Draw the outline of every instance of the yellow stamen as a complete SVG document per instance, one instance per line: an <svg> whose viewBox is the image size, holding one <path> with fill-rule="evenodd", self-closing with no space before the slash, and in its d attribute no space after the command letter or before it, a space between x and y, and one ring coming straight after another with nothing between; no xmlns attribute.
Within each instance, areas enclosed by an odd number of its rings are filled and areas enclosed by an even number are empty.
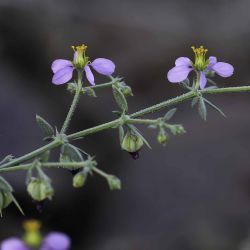
<svg viewBox="0 0 250 250"><path fill-rule="evenodd" d="M38 231L40 229L41 225L41 224L38 220L32 219L33 220L28 220L23 223L23 227L25 230L25 231L29 232L34 231Z"/></svg>
<svg viewBox="0 0 250 250"><path fill-rule="evenodd" d="M194 68L199 71L206 69L207 65L208 67L209 62L210 61L206 60L206 54L208 50L204 48L204 47L202 44L201 46L197 48L194 46L191 47L195 55L195 61L193 65Z"/></svg>

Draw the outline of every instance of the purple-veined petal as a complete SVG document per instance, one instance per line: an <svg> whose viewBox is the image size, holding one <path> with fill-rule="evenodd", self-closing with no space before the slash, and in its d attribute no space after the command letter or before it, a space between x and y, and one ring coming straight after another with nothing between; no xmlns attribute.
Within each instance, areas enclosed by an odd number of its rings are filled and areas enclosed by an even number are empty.
<svg viewBox="0 0 250 250"><path fill-rule="evenodd" d="M53 73L55 73L60 70L66 67L71 67L69 66L73 67L73 65L71 61L63 59L58 59L54 61L53 62L51 66L51 70L52 68Z"/></svg>
<svg viewBox="0 0 250 250"><path fill-rule="evenodd" d="M169 71L167 75L167 77L169 81L170 82L174 83L178 83L186 79L188 75L193 69L193 68L185 66L177 66L175 67L170 70Z"/></svg>
<svg viewBox="0 0 250 250"><path fill-rule="evenodd" d="M215 64L217 63L217 58L214 56L210 56L209 59L209 64L207 68L208 70L212 70L211 67Z"/></svg>
<svg viewBox="0 0 250 250"><path fill-rule="evenodd" d="M202 72L204 71L200 72L200 76L199 83L201 89L204 89L206 85L207 81L206 77L204 72Z"/></svg>
<svg viewBox="0 0 250 250"><path fill-rule="evenodd" d="M108 76L112 75L115 69L115 65L111 60L103 58L98 58L94 60L91 64L91 65L98 73Z"/></svg>
<svg viewBox="0 0 250 250"><path fill-rule="evenodd" d="M66 83L72 78L73 74L73 72L74 68L72 67L65 67L55 73L52 79L52 83L56 85L60 85Z"/></svg>
<svg viewBox="0 0 250 250"><path fill-rule="evenodd" d="M219 63L214 64L212 68L212 70L213 70L219 75L223 77L229 77L233 74L234 70L233 66L230 64L222 62L217 62Z"/></svg>
<svg viewBox="0 0 250 250"><path fill-rule="evenodd" d="M175 64L177 66L191 66L191 60L189 58L185 57L180 57L176 59Z"/></svg>
<svg viewBox="0 0 250 250"><path fill-rule="evenodd" d="M1 243L0 249L3 250L29 250L29 249L24 243L24 242L17 238L16 238L12 237L14 238L9 238L5 240Z"/></svg>
<svg viewBox="0 0 250 250"><path fill-rule="evenodd" d="M89 66L87 64L84 68L86 75L86 77L91 85L95 85L94 75L93 74Z"/></svg>
<svg viewBox="0 0 250 250"><path fill-rule="evenodd" d="M48 234L44 239L41 249L42 250L66 250L70 249L71 241L70 243L70 238L65 234L58 232L55 232Z"/></svg>

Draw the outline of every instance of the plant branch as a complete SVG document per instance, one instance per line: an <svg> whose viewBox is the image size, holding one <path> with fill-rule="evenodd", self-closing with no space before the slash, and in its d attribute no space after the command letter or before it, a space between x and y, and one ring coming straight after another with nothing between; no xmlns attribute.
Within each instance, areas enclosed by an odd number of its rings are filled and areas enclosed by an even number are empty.
<svg viewBox="0 0 250 250"><path fill-rule="evenodd" d="M209 94L235 93L236 92L245 92L250 91L250 86L242 86L240 87L233 87L213 89L207 89L196 91L191 91L184 94L168 100L162 102L129 115L129 119L138 117L155 112L164 108L177 104L181 103L196 96L200 93L204 95ZM59 146L62 145L63 142L59 140L56 140L52 142L25 155L18 158L12 160L0 166L0 169L10 167L35 158L43 153L48 150L50 150ZM79 139L85 136L102 131L107 129L116 127L121 125L122 121L120 118L85 130L84 130L68 135L67 138L69 140Z"/></svg>

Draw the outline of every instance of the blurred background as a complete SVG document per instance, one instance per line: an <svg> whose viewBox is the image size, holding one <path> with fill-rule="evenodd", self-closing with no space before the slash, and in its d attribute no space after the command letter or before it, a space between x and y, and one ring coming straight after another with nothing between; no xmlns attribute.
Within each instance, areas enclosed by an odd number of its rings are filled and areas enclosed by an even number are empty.
<svg viewBox="0 0 250 250"><path fill-rule="evenodd" d="M156 143L157 131L141 128L153 149L143 149L139 160L135 161L125 152L120 150L117 130L108 130L77 142L78 146L96 157L100 168L121 178L123 185L122 191L110 191L104 179L97 176L89 178L85 187L79 190L73 190L71 174L64 170L50 170L46 172L52 179L56 192L53 202L48 202L40 215L25 190L25 173L3 174L15 188L15 194L27 215L23 218L13 205L5 211L0 223L0 240L10 236L22 234L21 224L24 219L35 218L42 221L44 231L59 230L69 234L73 243L72 250L223 250L250 250L250 168L249 164L250 132L250 93L209 96L209 100L220 106L227 115L227 120L209 107L207 123L201 120L196 108L191 109L190 100L180 105L172 122L182 123L187 132L184 136L172 138L165 148ZM88 45L88 54L91 58L106 57L116 62L116 75L124 76L126 81L133 89L134 97L129 98L130 113L182 93L180 87L167 81L166 74L178 56L193 56L190 46L205 45L209 50L209 55L215 55L222 61L232 63L235 68L235 75L228 79L215 78L220 86L235 86L250 83L250 28L250 0L212 0L208 1L194 0L122 0L96 0L90 1L70 0L0 0L0 119L0 157L10 154L19 156L42 145L42 134L35 121L35 115L39 114L55 126L60 127L66 115L72 98L65 85L55 86L51 84L52 73L50 67L53 60L59 58L71 59L72 53L70 46L84 43ZM112 112L116 107L110 89L97 91L98 98L83 97L69 132L81 130L114 119ZM164 114L165 110L147 117L157 117ZM106 79L100 76L96 83L104 83Z"/></svg>

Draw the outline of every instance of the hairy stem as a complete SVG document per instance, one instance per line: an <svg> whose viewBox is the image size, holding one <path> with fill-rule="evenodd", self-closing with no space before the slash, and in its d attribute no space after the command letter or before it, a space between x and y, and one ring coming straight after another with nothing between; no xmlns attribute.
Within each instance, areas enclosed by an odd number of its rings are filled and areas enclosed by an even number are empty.
<svg viewBox="0 0 250 250"><path fill-rule="evenodd" d="M80 98L80 96L82 85L82 72L78 71L78 85L76 90L75 93L73 100L67 115L61 130L60 133L62 134L66 133L66 131L69 125L74 113Z"/></svg>
<svg viewBox="0 0 250 250"><path fill-rule="evenodd" d="M213 89L206 89L198 91L191 91L182 95L176 97L162 102L129 115L130 119L142 116L148 114L153 113L164 108L177 104L197 96L199 92L204 95L209 94L235 93L236 92L245 92L250 91L250 86L243 86L241 87L233 87ZM60 140L56 140L52 142L25 155L15 159L11 160L11 161L0 166L0 169L9 167L17 165L24 162L35 158L43 153L48 150L50 150L59 146L64 142L58 141ZM87 129L68 135L66 139L71 140L78 139L88 135L119 126L122 122L121 118Z"/></svg>

